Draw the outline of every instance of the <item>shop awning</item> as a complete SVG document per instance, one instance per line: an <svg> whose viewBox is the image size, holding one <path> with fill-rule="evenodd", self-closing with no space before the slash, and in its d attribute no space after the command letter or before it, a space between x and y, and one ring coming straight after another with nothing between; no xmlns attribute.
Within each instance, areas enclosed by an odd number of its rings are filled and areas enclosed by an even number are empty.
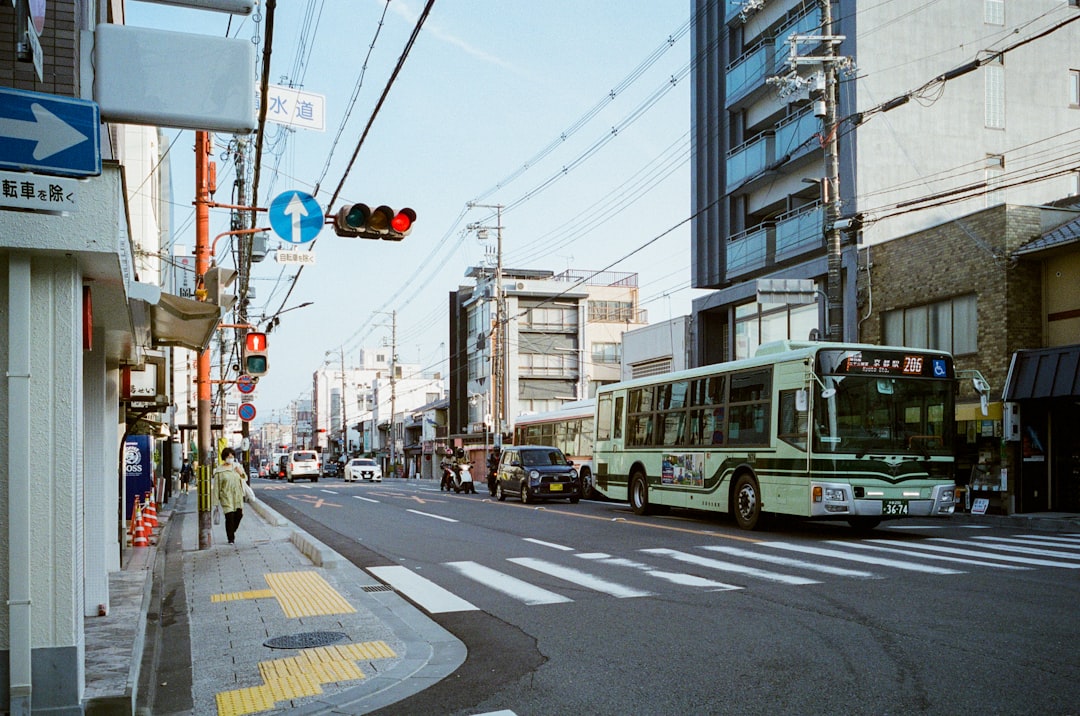
<svg viewBox="0 0 1080 716"><path fill-rule="evenodd" d="M1071 345L1044 349L1017 351L1013 356L1003 394L1003 399L1008 402L1037 399L1080 397L1080 345Z"/></svg>

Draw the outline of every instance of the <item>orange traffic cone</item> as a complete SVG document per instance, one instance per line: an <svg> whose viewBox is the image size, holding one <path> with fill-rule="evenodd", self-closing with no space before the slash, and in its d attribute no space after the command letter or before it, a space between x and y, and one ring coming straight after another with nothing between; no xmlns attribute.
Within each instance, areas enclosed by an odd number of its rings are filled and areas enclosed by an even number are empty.
<svg viewBox="0 0 1080 716"><path fill-rule="evenodd" d="M134 534L137 516L140 510L140 500L139 496L135 496L132 511L131 517L128 528L128 536L132 537Z"/></svg>
<svg viewBox="0 0 1080 716"><path fill-rule="evenodd" d="M143 520L148 531L158 527L158 522L156 514L156 506L151 493L147 493L147 497L146 504L143 510Z"/></svg>
<svg viewBox="0 0 1080 716"><path fill-rule="evenodd" d="M141 512L136 519L132 546L135 548L148 547L149 543L147 536L145 527Z"/></svg>

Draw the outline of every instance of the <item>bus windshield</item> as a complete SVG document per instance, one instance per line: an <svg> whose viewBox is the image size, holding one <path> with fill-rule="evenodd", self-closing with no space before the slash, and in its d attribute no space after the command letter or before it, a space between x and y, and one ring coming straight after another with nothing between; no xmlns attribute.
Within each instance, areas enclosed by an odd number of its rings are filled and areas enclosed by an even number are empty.
<svg viewBox="0 0 1080 716"><path fill-rule="evenodd" d="M869 453L940 455L952 453L951 431L947 430L946 416L951 414L952 386L951 381L849 375L824 377L826 386L836 391L833 396L815 401L815 449L822 452L855 453L856 457Z"/></svg>
<svg viewBox="0 0 1080 716"><path fill-rule="evenodd" d="M815 449L822 452L854 453L857 458L869 453L939 455L952 455L951 415L953 410L954 372L950 356L906 349L878 350L823 350L818 355L818 372L822 377L823 399L815 401Z"/></svg>

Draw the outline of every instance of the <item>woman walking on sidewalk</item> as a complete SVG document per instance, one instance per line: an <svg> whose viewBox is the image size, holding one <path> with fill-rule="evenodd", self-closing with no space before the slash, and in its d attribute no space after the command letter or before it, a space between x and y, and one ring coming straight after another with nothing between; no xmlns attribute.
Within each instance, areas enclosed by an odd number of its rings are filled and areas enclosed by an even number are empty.
<svg viewBox="0 0 1080 716"><path fill-rule="evenodd" d="M229 544L233 544L235 540L235 533L243 517L242 507L244 498L244 476L240 467L235 460L233 448L225 447L221 453L222 463L215 468L214 476L217 486L218 502L224 514L225 529Z"/></svg>

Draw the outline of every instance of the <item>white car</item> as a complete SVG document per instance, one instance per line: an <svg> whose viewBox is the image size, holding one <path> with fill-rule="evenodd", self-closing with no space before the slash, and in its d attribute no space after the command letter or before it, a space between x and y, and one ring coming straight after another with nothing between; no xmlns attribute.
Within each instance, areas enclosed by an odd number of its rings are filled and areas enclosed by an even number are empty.
<svg viewBox="0 0 1080 716"><path fill-rule="evenodd" d="M381 469L374 459L355 458L350 460L345 466L344 477L345 481L367 480L375 482L382 482L382 476Z"/></svg>
<svg viewBox="0 0 1080 716"><path fill-rule="evenodd" d="M286 475L288 482L292 483L296 478L306 478L313 482L317 482L321 472L321 464L318 453L311 451L293 451L289 455L286 465Z"/></svg>

